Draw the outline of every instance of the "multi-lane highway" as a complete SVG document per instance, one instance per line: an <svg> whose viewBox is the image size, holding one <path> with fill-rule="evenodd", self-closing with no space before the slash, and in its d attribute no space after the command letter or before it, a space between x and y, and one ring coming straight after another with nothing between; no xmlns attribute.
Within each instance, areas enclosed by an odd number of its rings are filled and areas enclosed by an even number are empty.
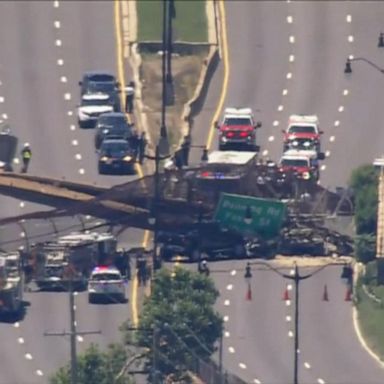
<svg viewBox="0 0 384 384"><path fill-rule="evenodd" d="M197 120L195 127L205 131L209 125L215 105L228 106L251 106L263 123L259 135L262 153L276 161L282 153L282 132L291 113L318 114L323 131L323 147L327 157L321 168L321 183L331 188L346 185L352 169L360 164L369 163L382 152L381 146L382 136L378 123L384 115L379 102L381 87L375 85L384 80L383 75L361 62L353 63L353 73L347 77L344 72L346 57L365 57L383 66L383 52L377 46L384 6L379 2L288 2L225 2L226 26L223 30L223 59L218 72L221 81L214 79L213 86L207 98L207 108ZM262 383L282 383L293 382L293 310L282 299L285 283L281 277L270 272L256 272L253 281L253 301L245 301L246 289L243 276L230 273L234 263L230 262L216 268L228 268L228 276L214 275L221 292L219 307L225 317L226 329L224 347L224 364L247 382ZM384 379L384 370L364 349L355 330L351 304L345 301L345 287L340 280L340 268L326 269L302 285L301 306L299 383L381 383ZM325 283L332 293L329 302L321 302ZM217 149L217 138L214 134L212 147ZM224 52L228 47L228 61Z"/></svg>
<svg viewBox="0 0 384 384"><path fill-rule="evenodd" d="M118 64L124 59L118 56L116 32L120 32L121 15L116 10L114 2L68 2L58 1L36 2L9 2L0 3L0 32L4 38L0 41L0 115L9 123L14 134L18 136L21 143L30 142L33 153L30 173L109 186L127 181L128 177L108 176L98 176L96 156L93 144L93 130L78 130L76 118L76 106L79 102L79 91L78 82L85 70L105 70L117 74ZM31 292L26 295L26 300L30 302L25 320L15 324L0 324L0 337L6 348L0 368L0 383L46 383L50 373L69 361L69 339L61 337L43 337L45 331L61 331L69 329L68 294ZM79 330L100 330L103 334L85 337L83 342L78 343L80 351L91 340L105 345L119 338L118 326L130 316L130 304L104 306L88 305L85 294L79 294L76 298L77 325ZM5 217L15 214L45 208L37 205L1 197L1 215ZM29 237L52 230L52 223L24 224ZM0 242L17 238L24 230L15 225L2 229ZM122 241L136 245L141 243L142 231L131 231ZM64 228L74 223L77 219L59 220L58 228ZM19 244L26 246L24 237ZM125 73L128 82L130 74Z"/></svg>

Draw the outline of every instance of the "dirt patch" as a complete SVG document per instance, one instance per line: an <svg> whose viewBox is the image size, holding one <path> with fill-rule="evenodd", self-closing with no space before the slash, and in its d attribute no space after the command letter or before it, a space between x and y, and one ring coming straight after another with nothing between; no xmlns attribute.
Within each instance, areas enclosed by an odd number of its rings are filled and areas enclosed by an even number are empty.
<svg viewBox="0 0 384 384"><path fill-rule="evenodd" d="M173 106L167 106L166 111L166 124L170 146L174 148L178 146L183 134L182 129L183 124L182 117L184 106L193 96L198 83L204 60L206 59L206 52L194 55L175 55L172 60L172 68L175 102ZM148 121L148 125L149 133L154 143L157 143L159 136L161 120L162 80L162 59L161 55L147 53L142 55L142 63L140 69L140 76L142 84L142 97Z"/></svg>

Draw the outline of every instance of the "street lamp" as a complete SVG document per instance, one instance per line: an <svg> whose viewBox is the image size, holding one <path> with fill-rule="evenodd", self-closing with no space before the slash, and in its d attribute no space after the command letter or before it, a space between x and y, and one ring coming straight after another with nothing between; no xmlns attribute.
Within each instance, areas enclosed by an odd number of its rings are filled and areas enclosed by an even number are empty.
<svg viewBox="0 0 384 384"><path fill-rule="evenodd" d="M362 61L368 64L372 67L379 71L379 72L384 73L384 69L380 67L376 64L369 60L363 57L360 57L356 58L347 58L345 66L344 73L348 74L352 73L352 68L351 63L355 61Z"/></svg>

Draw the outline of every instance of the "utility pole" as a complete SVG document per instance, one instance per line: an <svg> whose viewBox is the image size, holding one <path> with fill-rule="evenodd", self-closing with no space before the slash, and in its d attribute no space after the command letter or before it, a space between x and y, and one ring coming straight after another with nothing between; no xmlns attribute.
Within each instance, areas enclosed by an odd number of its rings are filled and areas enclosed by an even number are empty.
<svg viewBox="0 0 384 384"><path fill-rule="evenodd" d="M69 333L65 331L61 332L44 332L44 336L70 336L70 384L77 384L77 360L76 341L77 335L101 334L101 331L77 331L75 311L75 293L73 289L73 285L72 274L68 282L69 284L69 299L70 329Z"/></svg>

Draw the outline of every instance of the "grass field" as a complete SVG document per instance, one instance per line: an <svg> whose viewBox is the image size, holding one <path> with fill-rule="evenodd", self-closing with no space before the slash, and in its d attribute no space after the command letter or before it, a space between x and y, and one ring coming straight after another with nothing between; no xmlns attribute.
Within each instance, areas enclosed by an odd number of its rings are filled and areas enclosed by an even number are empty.
<svg viewBox="0 0 384 384"><path fill-rule="evenodd" d="M361 279L357 285L357 308L359 316L359 323L364 337L367 341L369 346L384 360L384 286L376 286L375 282L376 270L374 263L368 263L367 268L366 277ZM364 282L368 288L368 290L381 300L381 303L376 302L365 293L362 287L362 282Z"/></svg>
<svg viewBox="0 0 384 384"><path fill-rule="evenodd" d="M173 41L196 42L207 42L208 38L207 33L207 28L206 5L205 0L175 0L176 16L173 20ZM138 41L162 41L162 35L163 1L159 0L137 0L138 26Z"/></svg>

